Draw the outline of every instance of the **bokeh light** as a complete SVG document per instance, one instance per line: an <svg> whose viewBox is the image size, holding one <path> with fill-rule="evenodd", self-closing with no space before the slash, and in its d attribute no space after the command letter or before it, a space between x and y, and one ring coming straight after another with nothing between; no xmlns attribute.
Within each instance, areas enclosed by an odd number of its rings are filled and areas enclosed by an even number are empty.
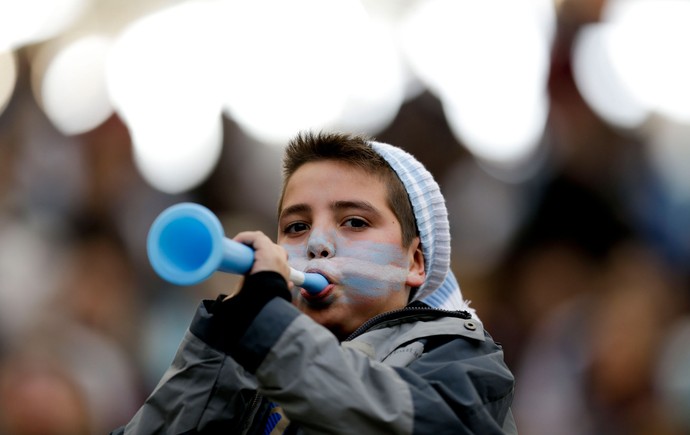
<svg viewBox="0 0 690 435"><path fill-rule="evenodd" d="M481 2L446 0L420 2L401 27L401 37L404 49L414 70L443 103L447 121L456 137L477 157L489 163L504 165L522 162L534 152L543 133L548 109L546 90L550 44L552 39L555 15L545 2L516 2L497 0Z"/></svg>
<svg viewBox="0 0 690 435"><path fill-rule="evenodd" d="M0 52L0 115L1 115L9 101L13 93L13 92L17 78L17 69L16 60L13 52L6 51L4 52Z"/></svg>
<svg viewBox="0 0 690 435"><path fill-rule="evenodd" d="M87 7L88 0L27 0L15 1L7 0L0 3L0 51L15 49L24 45L48 39L62 32L77 20Z"/></svg>
<svg viewBox="0 0 690 435"><path fill-rule="evenodd" d="M635 97L625 85L613 63L611 55L610 36L612 30L610 26L599 24L590 24L580 30L574 43L573 52L573 68L574 79L583 97L597 114L607 121L616 126L626 128L634 128L639 126L647 119L649 112L644 104Z"/></svg>
<svg viewBox="0 0 690 435"><path fill-rule="evenodd" d="M134 156L136 165L143 176L152 186L163 192L171 194L180 193L193 189L206 180L216 165L220 156L222 145L222 124L219 116L216 120L208 119L209 124L205 125L198 123L192 126L184 124L160 126L152 125L146 125L144 129L136 126L131 129L131 134L134 146Z"/></svg>
<svg viewBox="0 0 690 435"><path fill-rule="evenodd" d="M228 3L225 44L227 50L225 112L253 137L267 143L282 144L298 130L343 127L374 133L387 125L395 115L403 99L405 82L390 37L377 29L358 1L325 2L317 0L303 0L288 2L276 0Z"/></svg>
<svg viewBox="0 0 690 435"><path fill-rule="evenodd" d="M597 113L612 124L629 128L640 127L650 112L682 122L690 122L690 80L690 57L683 54L687 52L690 39L690 2L682 0L612 0L607 3L602 15L602 22L589 25L579 36L574 51L575 77L584 97Z"/></svg>
<svg viewBox="0 0 690 435"><path fill-rule="evenodd" d="M610 23L615 29L611 36L610 54L622 81L635 96L646 104L651 110L680 121L690 121L690 80L690 58L686 55L690 38L690 2L683 0L642 0L626 1L616 0L608 3L608 7L605 11L604 20Z"/></svg>
<svg viewBox="0 0 690 435"><path fill-rule="evenodd" d="M82 133L92 130L112 115L113 111L105 84L105 63L111 43L108 37L90 35L61 48L53 58L46 60L47 66L44 74L36 80L42 79L35 86L46 115L63 134L70 135ZM46 51L45 56L50 56L50 50L46 47L42 48ZM44 53L39 52L38 56Z"/></svg>
<svg viewBox="0 0 690 435"><path fill-rule="evenodd" d="M107 63L106 76L108 90L117 112L126 122L130 130L138 165L146 179L164 192L178 192L188 190L202 182L216 164L222 139L222 129L219 125L221 114L221 73L216 63L215 33L217 29L213 5L204 3L184 3L146 16L128 26L115 41Z"/></svg>

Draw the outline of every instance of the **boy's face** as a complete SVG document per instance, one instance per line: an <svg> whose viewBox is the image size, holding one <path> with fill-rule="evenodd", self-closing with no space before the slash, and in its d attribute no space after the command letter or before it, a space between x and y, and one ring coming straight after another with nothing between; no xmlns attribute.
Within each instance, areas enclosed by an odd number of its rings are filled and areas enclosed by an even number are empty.
<svg viewBox="0 0 690 435"><path fill-rule="evenodd" d="M279 220L278 242L288 251L290 265L298 270L322 273L332 285L315 297L299 289L294 289L293 299L296 306L315 320L329 329L342 340L368 319L380 313L405 306L408 298L410 287L419 287L425 279L423 258L418 238L407 248L402 247L401 226L387 202L387 188L381 180L359 168L341 162L329 161L304 163L291 177L286 185Z"/></svg>

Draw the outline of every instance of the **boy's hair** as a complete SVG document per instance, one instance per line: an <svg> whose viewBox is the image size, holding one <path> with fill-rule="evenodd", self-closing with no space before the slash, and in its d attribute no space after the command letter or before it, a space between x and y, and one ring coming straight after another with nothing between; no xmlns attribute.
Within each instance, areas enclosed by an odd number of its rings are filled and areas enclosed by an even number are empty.
<svg viewBox="0 0 690 435"><path fill-rule="evenodd" d="M415 218L409 196L403 184L395 172L383 157L373 150L370 143L371 139L362 135L338 133L325 133L301 132L290 140L286 148L283 160L283 185L278 207L281 211L286 186L290 178L296 170L306 163L326 160L342 162L361 169L379 178L387 186L388 196L388 204L398 219L401 225L402 241L404 247L409 247L413 240L418 234Z"/></svg>

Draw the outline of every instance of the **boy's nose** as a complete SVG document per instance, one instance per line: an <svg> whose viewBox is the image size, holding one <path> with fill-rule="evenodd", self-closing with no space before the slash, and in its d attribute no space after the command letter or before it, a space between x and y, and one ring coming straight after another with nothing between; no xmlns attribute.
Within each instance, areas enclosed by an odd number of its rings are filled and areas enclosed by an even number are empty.
<svg viewBox="0 0 690 435"><path fill-rule="evenodd" d="M329 258L335 256L335 249L332 243L326 242L322 240L310 241L308 248L308 256L310 259L321 258Z"/></svg>

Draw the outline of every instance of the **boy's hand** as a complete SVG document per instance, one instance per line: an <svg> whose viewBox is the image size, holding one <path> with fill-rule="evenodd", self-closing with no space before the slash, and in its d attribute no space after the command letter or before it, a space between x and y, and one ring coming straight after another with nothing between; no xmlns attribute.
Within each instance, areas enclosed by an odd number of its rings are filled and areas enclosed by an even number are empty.
<svg viewBox="0 0 690 435"><path fill-rule="evenodd" d="M261 231L251 231L238 233L233 240L251 247L254 252L254 260L251 270L245 274L238 291L228 296L221 295L208 308L208 312L212 315L209 342L214 346L233 356L237 360L247 360L251 364L253 352L247 353L238 347L238 343L260 312L267 304L275 299L283 299L290 302L291 298L289 277L291 269L287 262L288 256L287 251L281 246L276 244Z"/></svg>
<svg viewBox="0 0 690 435"><path fill-rule="evenodd" d="M281 246L274 243L270 238L260 231L248 231L241 232L235 236L233 240L248 245L254 249L254 255L255 259L249 274L252 274L263 271L273 271L278 273L283 276L287 283L289 282L290 268L287 261L288 255L285 249Z"/></svg>

